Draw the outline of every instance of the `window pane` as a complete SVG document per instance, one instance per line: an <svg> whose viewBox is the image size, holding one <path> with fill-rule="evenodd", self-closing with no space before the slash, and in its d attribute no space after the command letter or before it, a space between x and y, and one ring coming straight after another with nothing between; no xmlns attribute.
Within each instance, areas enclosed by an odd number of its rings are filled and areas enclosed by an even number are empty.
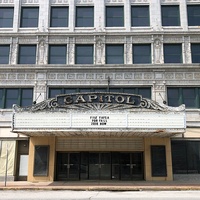
<svg viewBox="0 0 200 200"><path fill-rule="evenodd" d="M0 108L3 108L3 89L0 89Z"/></svg>
<svg viewBox="0 0 200 200"><path fill-rule="evenodd" d="M49 91L49 98L53 98L57 95L62 94L62 89L60 88L50 88Z"/></svg>
<svg viewBox="0 0 200 200"><path fill-rule="evenodd" d="M200 63L200 44L191 44L191 48L192 58L192 63Z"/></svg>
<svg viewBox="0 0 200 200"><path fill-rule="evenodd" d="M76 56L75 54L76 58L75 63L78 64L93 64L93 45L76 45Z"/></svg>
<svg viewBox="0 0 200 200"><path fill-rule="evenodd" d="M124 10L123 6L109 6L107 7L106 8L106 27L123 27L124 25Z"/></svg>
<svg viewBox="0 0 200 200"><path fill-rule="evenodd" d="M161 7L162 17L162 25L165 26L180 26L180 21L179 6L177 5L173 5L175 6L163 6Z"/></svg>
<svg viewBox="0 0 200 200"><path fill-rule="evenodd" d="M9 64L9 56L10 46L8 45L0 45L0 64Z"/></svg>
<svg viewBox="0 0 200 200"><path fill-rule="evenodd" d="M164 44L164 62L167 63L182 63L182 48L181 44Z"/></svg>
<svg viewBox="0 0 200 200"><path fill-rule="evenodd" d="M38 23L39 9L38 7L30 8L32 7L23 7L21 13L21 23L20 27L38 27Z"/></svg>
<svg viewBox="0 0 200 200"><path fill-rule="evenodd" d="M200 5L189 5L187 6L188 22L188 26L199 26L200 24Z"/></svg>
<svg viewBox="0 0 200 200"><path fill-rule="evenodd" d="M76 27L93 27L94 25L94 7L76 7Z"/></svg>
<svg viewBox="0 0 200 200"><path fill-rule="evenodd" d="M19 48L19 53L18 64L35 64L36 62L36 46L34 45L21 45Z"/></svg>
<svg viewBox="0 0 200 200"><path fill-rule="evenodd" d="M122 92L122 88L110 88L109 91L112 92L121 93Z"/></svg>
<svg viewBox="0 0 200 200"><path fill-rule="evenodd" d="M106 64L123 64L124 62L124 45L106 45Z"/></svg>
<svg viewBox="0 0 200 200"><path fill-rule="evenodd" d="M86 93L84 92L88 93L86 92L91 92L91 88L80 88L79 91L81 93Z"/></svg>
<svg viewBox="0 0 200 200"><path fill-rule="evenodd" d="M19 104L18 100L19 96L19 90L17 89L7 89L6 92L6 100L5 107L8 108L12 108L13 104Z"/></svg>
<svg viewBox="0 0 200 200"><path fill-rule="evenodd" d="M146 98L151 99L151 88L138 88L138 93L140 96L141 94L143 98Z"/></svg>
<svg viewBox="0 0 200 200"><path fill-rule="evenodd" d="M167 91L168 104L169 106L173 106L176 107L180 105L182 103L179 103L179 98L180 94L179 92L179 88L168 88Z"/></svg>
<svg viewBox="0 0 200 200"><path fill-rule="evenodd" d="M8 7L1 7L0 10L0 28L6 28L13 27L13 18L14 8Z"/></svg>
<svg viewBox="0 0 200 200"><path fill-rule="evenodd" d="M23 107L32 105L33 101L33 90L31 89L22 89L21 92L22 92L21 97L21 106Z"/></svg>
<svg viewBox="0 0 200 200"><path fill-rule="evenodd" d="M67 51L66 45L50 45L49 48L49 64L66 64L66 49Z"/></svg>
<svg viewBox="0 0 200 200"><path fill-rule="evenodd" d="M133 48L133 63L136 64L151 63L151 45L149 44L144 45L146 44L144 44L140 45L142 44L135 45L134 43Z"/></svg>
<svg viewBox="0 0 200 200"><path fill-rule="evenodd" d="M182 91L183 98L183 102L186 106L187 107L196 107L195 104L196 99L195 88L183 88Z"/></svg>
<svg viewBox="0 0 200 200"><path fill-rule="evenodd" d="M51 15L50 26L53 27L68 27L68 7L51 7Z"/></svg>
<svg viewBox="0 0 200 200"><path fill-rule="evenodd" d="M136 26L134 27L143 26L150 26L149 13L149 6L132 6L131 9L131 14L132 18L131 22L131 26Z"/></svg>

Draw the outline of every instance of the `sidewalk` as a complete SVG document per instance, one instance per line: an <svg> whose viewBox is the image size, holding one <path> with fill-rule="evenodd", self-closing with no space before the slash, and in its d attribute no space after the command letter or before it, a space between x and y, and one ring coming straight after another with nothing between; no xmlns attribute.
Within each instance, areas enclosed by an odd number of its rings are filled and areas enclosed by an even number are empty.
<svg viewBox="0 0 200 200"><path fill-rule="evenodd" d="M149 190L155 191L159 191L164 190L169 191L169 190L173 191L180 190L200 190L200 183L196 181L182 182L184 181L77 181L61 182L63 181L55 182L34 182L20 181L16 181L14 182L7 182L5 188L5 184L4 182L0 182L0 190L77 190L84 191L82 190L97 191L151 191Z"/></svg>

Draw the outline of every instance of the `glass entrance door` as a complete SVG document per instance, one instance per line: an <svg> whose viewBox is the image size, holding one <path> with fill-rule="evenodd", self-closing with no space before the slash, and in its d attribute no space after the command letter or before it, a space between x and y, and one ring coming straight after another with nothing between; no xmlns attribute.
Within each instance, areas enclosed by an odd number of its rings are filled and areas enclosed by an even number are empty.
<svg viewBox="0 0 200 200"><path fill-rule="evenodd" d="M99 179L104 180L111 179L111 154L109 153L89 153L89 179L92 180L97 180Z"/></svg>

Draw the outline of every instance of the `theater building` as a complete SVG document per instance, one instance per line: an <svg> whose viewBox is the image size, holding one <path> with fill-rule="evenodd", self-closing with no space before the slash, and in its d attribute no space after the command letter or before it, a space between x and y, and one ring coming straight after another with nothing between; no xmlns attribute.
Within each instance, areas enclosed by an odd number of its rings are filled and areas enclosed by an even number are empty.
<svg viewBox="0 0 200 200"><path fill-rule="evenodd" d="M199 114L200 102L200 35L199 31L200 21L200 1L195 0L44 0L1 0L0 5L0 164L0 181L4 180L7 173L7 180L50 181L116 180L121 181L127 180L134 181L179 180L200 179L200 118Z"/></svg>

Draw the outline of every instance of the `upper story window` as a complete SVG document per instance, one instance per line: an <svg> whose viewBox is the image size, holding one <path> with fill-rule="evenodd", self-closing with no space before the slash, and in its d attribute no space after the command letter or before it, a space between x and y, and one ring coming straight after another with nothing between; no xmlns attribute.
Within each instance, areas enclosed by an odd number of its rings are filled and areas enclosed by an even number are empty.
<svg viewBox="0 0 200 200"><path fill-rule="evenodd" d="M161 6L162 20L162 26L180 26L180 19L179 6L177 5L163 5Z"/></svg>
<svg viewBox="0 0 200 200"><path fill-rule="evenodd" d="M67 7L51 7L51 14L50 23L50 27L68 27L68 22L69 8Z"/></svg>
<svg viewBox="0 0 200 200"><path fill-rule="evenodd" d="M137 27L150 26L149 11L149 6L131 6L131 26L133 27Z"/></svg>
<svg viewBox="0 0 200 200"><path fill-rule="evenodd" d="M10 7L1 7L0 10L0 28L8 28L13 27L13 18L14 8Z"/></svg>
<svg viewBox="0 0 200 200"><path fill-rule="evenodd" d="M93 64L93 45L85 45L79 44L81 45L76 45L75 50L75 64Z"/></svg>
<svg viewBox="0 0 200 200"><path fill-rule="evenodd" d="M180 44L164 44L164 63L182 63L182 45Z"/></svg>
<svg viewBox="0 0 200 200"><path fill-rule="evenodd" d="M108 90L107 88L49 88L49 98L52 98L56 96L57 95L62 94L66 94L80 92L107 92ZM133 94L137 94L142 95L142 97L151 99L151 87L120 87L116 88L112 87L109 90L111 92L126 93Z"/></svg>
<svg viewBox="0 0 200 200"><path fill-rule="evenodd" d="M38 27L39 10L39 8L37 7L22 7L21 10L21 22L20 27Z"/></svg>
<svg viewBox="0 0 200 200"><path fill-rule="evenodd" d="M22 107L28 106L32 105L33 99L33 89L31 88L4 88L0 88L0 108L12 108L13 104L16 104Z"/></svg>
<svg viewBox="0 0 200 200"><path fill-rule="evenodd" d="M138 64L151 63L151 45L149 44L134 44L133 47L133 62L134 64Z"/></svg>
<svg viewBox="0 0 200 200"><path fill-rule="evenodd" d="M171 106L180 106L181 104L185 104L186 106L186 108L200 108L200 100L199 102L200 96L200 88L192 87L184 87L176 88L170 87L168 88L167 89L168 105Z"/></svg>
<svg viewBox="0 0 200 200"><path fill-rule="evenodd" d="M48 63L51 64L66 64L66 56L67 46L65 45L49 45L49 58L48 56L49 60Z"/></svg>
<svg viewBox="0 0 200 200"><path fill-rule="evenodd" d="M36 45L20 45L19 48L18 60L18 64L35 64L36 62Z"/></svg>
<svg viewBox="0 0 200 200"><path fill-rule="evenodd" d="M199 26L200 24L200 5L188 5L187 8L188 22L188 26Z"/></svg>
<svg viewBox="0 0 200 200"><path fill-rule="evenodd" d="M88 7L84 6L86 7L76 7L76 27L94 27L94 7L90 6L92 7L86 6Z"/></svg>
<svg viewBox="0 0 200 200"><path fill-rule="evenodd" d="M200 43L194 44L196 43L192 43L191 46L192 61L192 63L200 63Z"/></svg>
<svg viewBox="0 0 200 200"><path fill-rule="evenodd" d="M9 59L10 45L0 45L0 64L9 64Z"/></svg>
<svg viewBox="0 0 200 200"><path fill-rule="evenodd" d="M122 6L107 6L106 9L106 27L124 27L124 7Z"/></svg>
<svg viewBox="0 0 200 200"><path fill-rule="evenodd" d="M106 47L106 64L123 64L124 62L124 45L111 44L107 44Z"/></svg>

